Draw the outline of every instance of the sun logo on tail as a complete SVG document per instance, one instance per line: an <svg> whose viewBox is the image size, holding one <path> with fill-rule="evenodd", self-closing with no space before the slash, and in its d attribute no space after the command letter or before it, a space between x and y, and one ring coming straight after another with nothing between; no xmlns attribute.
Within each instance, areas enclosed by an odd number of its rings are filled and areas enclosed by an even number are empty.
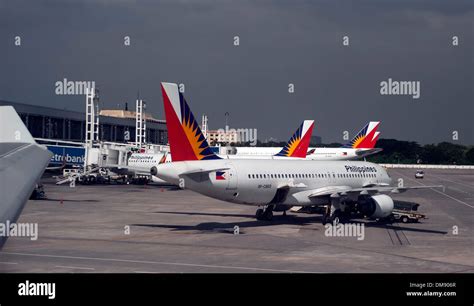
<svg viewBox="0 0 474 306"><path fill-rule="evenodd" d="M285 146L281 151L281 152L276 155L278 156L283 156L290 157L298 146L301 140L301 136L295 133Z"/></svg>
<svg viewBox="0 0 474 306"><path fill-rule="evenodd" d="M306 157L309 143L311 137L314 124L314 120L305 120L299 127L279 153L274 156L293 157L304 158Z"/></svg>
<svg viewBox="0 0 474 306"><path fill-rule="evenodd" d="M362 135L359 135L352 140L352 148L358 148L359 145L363 142L366 137Z"/></svg>
<svg viewBox="0 0 474 306"><path fill-rule="evenodd" d="M210 159L216 159L217 156L213 153L209 146L196 121L183 95L180 93L181 112L182 120L181 124L187 138L195 155L197 160Z"/></svg>

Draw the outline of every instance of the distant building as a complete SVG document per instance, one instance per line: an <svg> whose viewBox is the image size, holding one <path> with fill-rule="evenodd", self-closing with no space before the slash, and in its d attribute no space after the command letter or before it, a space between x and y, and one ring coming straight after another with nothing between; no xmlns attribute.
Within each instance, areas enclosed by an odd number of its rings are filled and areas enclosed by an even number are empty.
<svg viewBox="0 0 474 306"><path fill-rule="evenodd" d="M36 138L41 138L72 141L84 142L85 138L85 113L40 106L32 105L0 100L0 105L9 105L13 106L20 116L30 132ZM131 142L135 141L135 112L120 110L101 110L99 120L99 138L101 141L122 142ZM165 120L156 119L147 114L147 132L146 130L147 143L160 144L167 144L167 132ZM130 138L128 141L125 139L126 131L129 132Z"/></svg>
<svg viewBox="0 0 474 306"><path fill-rule="evenodd" d="M123 110L100 110L100 116L105 116L109 117L122 118L135 120L136 116L136 112L135 111ZM147 123L150 122L165 123L165 121L154 118L152 115L145 113L144 115L145 119L146 117Z"/></svg>
<svg viewBox="0 0 474 306"><path fill-rule="evenodd" d="M213 145L219 143L236 143L240 142L240 139L239 134L236 129L231 129L227 131L223 129L219 130L208 130L207 133L207 140L209 144Z"/></svg>
<svg viewBox="0 0 474 306"><path fill-rule="evenodd" d="M271 138L267 138L262 142L265 143L276 143L280 141L276 138L270 137Z"/></svg>

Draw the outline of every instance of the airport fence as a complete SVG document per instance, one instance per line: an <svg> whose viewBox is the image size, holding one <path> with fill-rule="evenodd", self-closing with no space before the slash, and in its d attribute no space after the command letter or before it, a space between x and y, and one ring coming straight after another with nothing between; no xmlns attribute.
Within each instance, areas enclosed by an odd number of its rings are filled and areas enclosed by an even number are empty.
<svg viewBox="0 0 474 306"><path fill-rule="evenodd" d="M379 164L382 166L386 168L395 168L416 169L465 169L474 170L474 165L444 165L424 164Z"/></svg>

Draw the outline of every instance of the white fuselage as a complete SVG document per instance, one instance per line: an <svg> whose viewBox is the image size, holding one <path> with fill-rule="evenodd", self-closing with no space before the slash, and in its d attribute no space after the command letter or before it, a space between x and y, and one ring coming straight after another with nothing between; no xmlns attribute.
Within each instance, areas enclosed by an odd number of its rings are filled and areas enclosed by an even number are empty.
<svg viewBox="0 0 474 306"><path fill-rule="evenodd" d="M310 148L307 150L314 150L314 152L306 157L306 159L313 160L355 160L365 156L367 156L362 153L365 151L369 152L372 149L364 149L342 148L328 148L319 147L315 148ZM236 156L249 156L272 155L277 154L282 149L279 147L236 147Z"/></svg>
<svg viewBox="0 0 474 306"><path fill-rule="evenodd" d="M165 153L133 153L128 160L128 169L127 167L129 173L138 176L151 176L151 181L158 183L167 183L159 178L151 174L151 168L158 166Z"/></svg>
<svg viewBox="0 0 474 306"><path fill-rule="evenodd" d="M133 153L128 160L128 165L130 169L136 169L138 173L139 172L144 172L149 174L152 167L158 165L160 161L161 158L163 157L164 153Z"/></svg>
<svg viewBox="0 0 474 306"><path fill-rule="evenodd" d="M359 188L373 184L390 184L391 179L383 167L376 164L359 161L333 161L283 160L274 161L270 159L254 160L222 159L220 160L196 161L187 161L162 164L157 167L158 177L171 183L179 185L210 197L234 203L253 205L264 205L272 202L279 188L290 186L288 194L283 201L278 203L284 205L318 205L321 200L309 196L317 190L329 187L342 187ZM225 172L224 179L218 179L217 172Z"/></svg>

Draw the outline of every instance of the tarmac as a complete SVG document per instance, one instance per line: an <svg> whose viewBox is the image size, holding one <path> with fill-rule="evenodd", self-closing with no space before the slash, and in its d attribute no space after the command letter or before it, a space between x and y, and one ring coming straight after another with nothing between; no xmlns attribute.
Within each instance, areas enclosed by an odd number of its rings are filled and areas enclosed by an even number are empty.
<svg viewBox="0 0 474 306"><path fill-rule="evenodd" d="M209 198L190 191L152 185L77 185L73 189L67 185L56 186L50 177L43 180L48 200L28 201L18 223L38 223L38 239L11 237L0 252L0 272L133 273L254 273L259 272L274 273L291 272L341 273L354 272L368 273L389 272L474 272L474 170L425 170L425 179L414 179L414 169L389 169L395 183L402 177L405 186L430 185L445 185L445 190L431 189L411 191L392 195L394 200L420 203L419 212L428 216L419 223L404 223L382 224L367 220L358 220L364 227L364 240L359 240L355 237L328 237L319 215L289 212L286 217L277 212L272 221L257 221L254 216L256 207L232 204Z"/></svg>

